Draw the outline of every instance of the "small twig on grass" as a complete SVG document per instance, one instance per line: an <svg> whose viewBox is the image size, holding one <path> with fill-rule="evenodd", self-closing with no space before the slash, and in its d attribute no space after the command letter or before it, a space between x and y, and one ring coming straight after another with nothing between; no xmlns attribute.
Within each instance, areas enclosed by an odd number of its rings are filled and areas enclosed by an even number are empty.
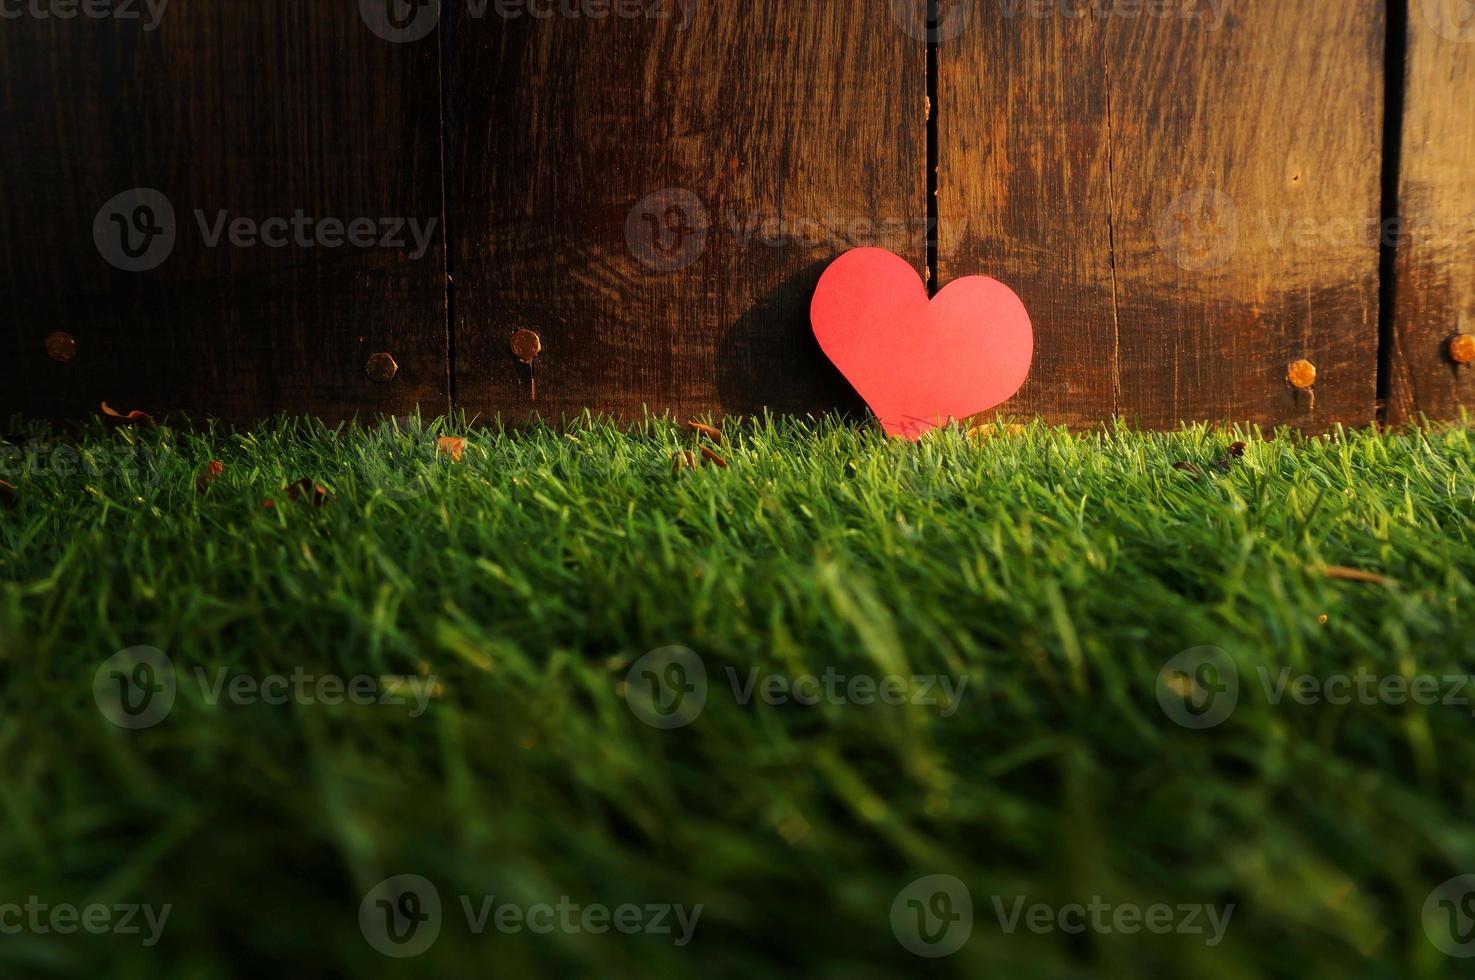
<svg viewBox="0 0 1475 980"><path fill-rule="evenodd" d="M1326 566L1317 570L1326 577L1335 580L1378 585L1394 585L1395 581L1383 575L1353 568L1338 566Z"/></svg>

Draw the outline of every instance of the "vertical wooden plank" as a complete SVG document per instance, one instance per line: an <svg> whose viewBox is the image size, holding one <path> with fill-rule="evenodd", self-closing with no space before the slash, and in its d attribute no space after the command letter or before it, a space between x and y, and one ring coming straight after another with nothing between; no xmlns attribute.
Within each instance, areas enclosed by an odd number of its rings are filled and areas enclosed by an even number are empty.
<svg viewBox="0 0 1475 980"><path fill-rule="evenodd" d="M1016 407L1073 423L1099 418L1108 404L1127 419L1156 428L1196 419L1298 424L1310 429L1372 420L1375 408L1383 14L1381 4L1324 4L1317 0L1241 3L1181 0L1152 4L1096 0L1091 4L985 5L972 28L942 50L942 250L945 279L978 271L1019 282L1037 320L1038 370ZM1287 366L1305 357L1319 368L1313 398L1286 383Z"/></svg>
<svg viewBox="0 0 1475 980"><path fill-rule="evenodd" d="M851 245L889 246L925 271L925 44L885 0L811 0L798 4L628 0L607 6L606 16L532 18L515 2L503 17L497 4L456 4L450 75L454 306L459 404L476 413L522 420L533 412L555 419L589 408L635 419L645 410L808 413L856 405L854 396L822 356L809 331L808 304L824 265ZM528 371L509 352L508 339L520 328L539 332L544 350L535 363L536 404Z"/></svg>
<svg viewBox="0 0 1475 980"><path fill-rule="evenodd" d="M1224 19L1215 30L1205 17L1134 18L1108 22L1106 69L1111 75L1115 230L1123 398L1132 413L1154 427L1194 418L1294 424L1317 431L1339 422L1366 425L1376 412L1384 19L1382 4L1281 0L1220 5ZM1314 396L1287 384L1287 366L1304 358L1318 368Z"/></svg>
<svg viewBox="0 0 1475 980"><path fill-rule="evenodd" d="M1458 365L1451 357L1450 341L1458 334L1475 334L1475 113L1475 8L1462 0L1410 0L1406 101L1404 108L1399 212L1404 221L1399 237L1388 407L1390 421L1409 421L1423 414L1435 418L1455 418L1462 408L1475 408L1475 367Z"/></svg>
<svg viewBox="0 0 1475 980"><path fill-rule="evenodd" d="M1030 377L1017 397L999 410L1083 427L1110 417L1118 409L1109 194L1109 145L1100 28L1092 18L1036 14L1033 6L949 4L938 37L938 144L939 286L968 275L988 275L1010 284L1025 302L1035 326L1036 350Z"/></svg>
<svg viewBox="0 0 1475 980"><path fill-rule="evenodd" d="M50 416L84 416L105 400L120 408L244 419L287 410L341 418L358 412L444 411L448 406L437 43L395 44L372 31L373 4L172 0L166 4L129 4L143 20L20 16L0 29L0 113L7 121L7 137L0 145L0 371L7 410ZM387 384L370 381L365 367L374 352L391 353L399 371ZM75 337L75 358L64 364L47 357L46 338L56 330ZM424 252L407 231L388 237L399 220L418 222ZM126 258L124 232L140 257Z"/></svg>

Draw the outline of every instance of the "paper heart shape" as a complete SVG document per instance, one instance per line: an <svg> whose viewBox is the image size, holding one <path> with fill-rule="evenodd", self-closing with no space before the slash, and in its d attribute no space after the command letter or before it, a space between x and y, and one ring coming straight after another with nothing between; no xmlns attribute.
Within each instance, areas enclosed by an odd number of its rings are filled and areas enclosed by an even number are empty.
<svg viewBox="0 0 1475 980"><path fill-rule="evenodd" d="M990 410L1014 396L1026 380L1033 356L1033 329L1023 301L1007 286L989 277L973 276L954 281L929 300L925 284L907 261L883 248L860 248L843 254L823 273L811 305L812 326L820 347L871 408L888 434L915 440L953 418L962 419Z"/></svg>

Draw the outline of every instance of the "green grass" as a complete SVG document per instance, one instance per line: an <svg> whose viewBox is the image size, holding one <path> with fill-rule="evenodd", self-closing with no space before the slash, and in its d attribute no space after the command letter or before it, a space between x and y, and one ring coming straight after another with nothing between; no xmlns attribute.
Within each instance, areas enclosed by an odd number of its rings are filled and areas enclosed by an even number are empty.
<svg viewBox="0 0 1475 980"><path fill-rule="evenodd" d="M597 422L513 435L474 429L459 465L432 452L446 422L361 429L285 420L248 431L22 427L0 473L18 492L0 516L0 902L172 904L161 941L146 949L135 935L0 934L0 973L9 976L762 976L1300 976L1439 977L1460 971L1428 938L1420 915L1432 888L1475 867L1475 722L1470 705L1272 703L1258 673L1468 676L1475 668L1475 445L1469 431L1265 439L1199 428L1175 434L1026 432L982 441L948 431L912 447L839 423L756 422L728 428L727 468L672 474L672 454L695 445L694 433L659 421L624 432ZM659 935L471 932L459 895L516 903L703 905L690 945ZM443 691L421 716L395 705L210 704L195 669L247 675L434 675ZM1004 902L1235 905L1225 936L1003 931L993 900ZM727 677L761 675L940 676L964 687L955 704L739 704ZM439 940L417 960L383 958L360 933L359 903L379 880L404 873L431 879L445 907ZM937 873L966 882L976 913L970 941L947 960L911 956L892 933L891 903L911 880ZM683 729L653 729L626 703L626 674L642 654L676 644L698 653L711 681L704 712ZM178 684L172 713L137 732L109 723L94 700L93 677L107 657L139 644L167 652ZM1158 675L1170 657L1201 645L1223 648L1242 678L1238 710L1208 731L1177 726L1159 705ZM332 494L320 509L281 491L306 476ZM1382 584L1328 578L1327 565L1386 575ZM196 479L213 458L226 468L204 493ZM1245 457L1219 469L1233 438L1248 438Z"/></svg>

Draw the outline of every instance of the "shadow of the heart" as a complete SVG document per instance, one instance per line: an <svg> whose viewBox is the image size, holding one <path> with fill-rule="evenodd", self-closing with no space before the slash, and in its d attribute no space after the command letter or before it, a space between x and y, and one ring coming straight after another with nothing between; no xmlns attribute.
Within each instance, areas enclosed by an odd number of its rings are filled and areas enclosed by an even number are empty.
<svg viewBox="0 0 1475 980"><path fill-rule="evenodd" d="M823 352L815 338L810 321L810 305L817 286L830 260L814 263L783 281L779 286L757 302L724 334L718 349L717 386L724 412L731 414L758 414L766 409L776 414L820 416L831 412L853 422L870 418L865 403Z"/></svg>

